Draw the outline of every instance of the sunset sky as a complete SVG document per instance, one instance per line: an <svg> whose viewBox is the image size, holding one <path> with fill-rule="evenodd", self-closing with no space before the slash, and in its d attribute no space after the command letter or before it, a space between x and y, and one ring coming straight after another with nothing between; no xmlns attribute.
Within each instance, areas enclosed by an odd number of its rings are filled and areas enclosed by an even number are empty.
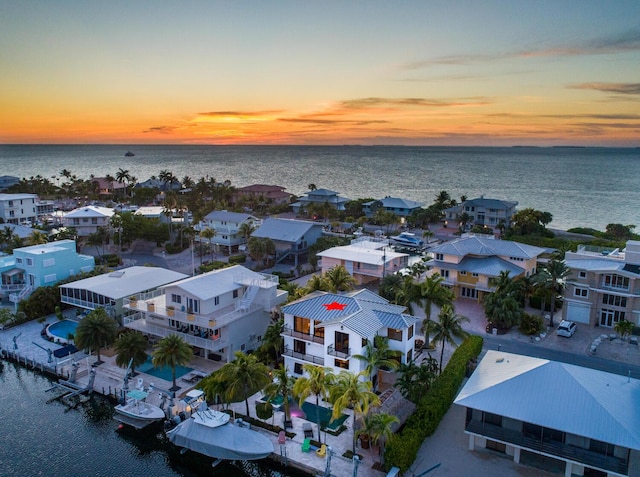
<svg viewBox="0 0 640 477"><path fill-rule="evenodd" d="M640 0L590 1L479 0L475 1L374 1L295 1L31 0L0 0L0 143L245 144L566 145L640 146Z"/></svg>

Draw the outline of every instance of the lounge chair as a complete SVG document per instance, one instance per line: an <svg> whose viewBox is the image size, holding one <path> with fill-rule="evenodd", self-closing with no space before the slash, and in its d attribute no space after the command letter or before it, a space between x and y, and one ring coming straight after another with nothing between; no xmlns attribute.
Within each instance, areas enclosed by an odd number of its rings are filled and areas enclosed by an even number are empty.
<svg viewBox="0 0 640 477"><path fill-rule="evenodd" d="M326 444L322 444L320 448L316 450L316 455L320 457L325 457L326 455L327 448Z"/></svg>
<svg viewBox="0 0 640 477"><path fill-rule="evenodd" d="M301 448L302 452L309 452L310 448L310 438L305 438L302 444Z"/></svg>
<svg viewBox="0 0 640 477"><path fill-rule="evenodd" d="M307 438L312 438L313 436L313 432L312 427L310 423L304 423L303 426L304 437Z"/></svg>

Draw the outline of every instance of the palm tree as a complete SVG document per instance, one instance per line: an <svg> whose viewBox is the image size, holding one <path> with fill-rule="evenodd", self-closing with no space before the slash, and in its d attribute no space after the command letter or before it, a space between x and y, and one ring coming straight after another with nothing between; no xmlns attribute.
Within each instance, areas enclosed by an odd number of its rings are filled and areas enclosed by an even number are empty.
<svg viewBox="0 0 640 477"><path fill-rule="evenodd" d="M434 273L426 278L424 282L421 285L420 293L424 307L426 317L421 328L425 333L425 344L430 345L429 334L428 329L430 325L427 323L431 320L432 304L441 307L447 304L451 304L454 298L453 292L448 288L443 285L444 279L441 275Z"/></svg>
<svg viewBox="0 0 640 477"><path fill-rule="evenodd" d="M438 363L430 354L419 366L413 362L406 364L401 364L398 372L399 376L394 385L401 393L404 397L417 404L421 400L423 395L429 390L438 373Z"/></svg>
<svg viewBox="0 0 640 477"><path fill-rule="evenodd" d="M415 282L411 275L403 277L402 287L397 291L393 303L406 307L409 314L413 316L414 314L414 304L420 306L422 302L421 286Z"/></svg>
<svg viewBox="0 0 640 477"><path fill-rule="evenodd" d="M270 324L263 335L261 347L269 352L272 351L275 356L275 362L277 363L280 359L281 354L283 350L283 345L284 341L282 335L284 324L284 319L280 318L277 322Z"/></svg>
<svg viewBox="0 0 640 477"><path fill-rule="evenodd" d="M116 181L119 183L124 184L124 195L126 198L127 194L127 184L130 180L130 176L129 171L124 169L120 168L116 174Z"/></svg>
<svg viewBox="0 0 640 477"><path fill-rule="evenodd" d="M162 367L167 366L171 367L172 373L172 384L171 391L176 391L181 388L176 385L176 367L185 365L189 363L193 355L193 351L190 345L185 342L183 338L177 335L168 335L157 343L154 349L152 362L154 367Z"/></svg>
<svg viewBox="0 0 640 477"><path fill-rule="evenodd" d="M293 395L298 398L300 407L310 395L314 395L316 399L316 422L320 424L319 409L320 409L319 402L321 396L325 401L328 396L330 386L333 380L333 376L330 369L309 364L303 364L303 370L306 375L297 379L293 387ZM320 426L318 426L318 441L321 442L321 437Z"/></svg>
<svg viewBox="0 0 640 477"><path fill-rule="evenodd" d="M211 256L211 260L213 263L213 250L212 239L216 236L216 232L215 230L208 227L203 230L200 231L200 237L208 240Z"/></svg>
<svg viewBox="0 0 640 477"><path fill-rule="evenodd" d="M324 279L329 291L335 293L339 291L345 291L352 290L355 286L356 282L352 275L351 276L345 267L341 265L331 267L324 275Z"/></svg>
<svg viewBox="0 0 640 477"><path fill-rule="evenodd" d="M127 367L130 361L132 362L131 369L132 375L135 375L135 368L138 366L143 364L147 359L146 349L148 344L147 340L144 335L135 331L123 333L115 342L114 345L114 349L116 353L116 364L121 367Z"/></svg>
<svg viewBox="0 0 640 477"><path fill-rule="evenodd" d="M48 243L48 235L38 230L35 230L28 236L28 240L31 245L44 244Z"/></svg>
<svg viewBox="0 0 640 477"><path fill-rule="evenodd" d="M430 243L430 239L434 236L434 232L427 228L427 229L423 231L422 236L422 238L426 239L428 244Z"/></svg>
<svg viewBox="0 0 640 477"><path fill-rule="evenodd" d="M309 293L315 291L327 291L328 287L326 282L321 275L313 274L306 283L305 288Z"/></svg>
<svg viewBox="0 0 640 477"><path fill-rule="evenodd" d="M376 414L369 415L371 431L372 431L370 435L373 442L379 445L380 464L382 464L384 460L384 447L386 442L393 434L393 425L400 422L396 416L385 413L374 413Z"/></svg>
<svg viewBox="0 0 640 477"><path fill-rule="evenodd" d="M362 361L366 364L365 372L372 383L374 391L377 389L377 376L372 377L372 373L377 370L386 368L392 370L398 369L399 363L399 359L401 356L401 351L393 350L389 347L389 341L388 337L375 335L373 343L369 340L363 349L363 354L355 354L353 357Z"/></svg>
<svg viewBox="0 0 640 477"><path fill-rule="evenodd" d="M335 377L335 381L330 390L330 397L333 404L333 409L332 418L335 419L340 416L343 410L348 407L353 408L353 434L352 451L355 455L355 448L357 432L356 425L357 421L362 419L368 412L370 406L378 406L380 403L380 399L375 393L371 391L372 383L368 380L365 372L356 374L343 370Z"/></svg>
<svg viewBox="0 0 640 477"><path fill-rule="evenodd" d="M224 365L218 372L221 378L227 382L227 392L234 396L244 399L246 407L246 415L250 417L248 398L259 390L264 388L270 382L269 375L269 368L258 361L255 355L248 355L240 351L235 351L235 360Z"/></svg>
<svg viewBox="0 0 640 477"><path fill-rule="evenodd" d="M100 353L100 349L113 343L117 336L117 324L107 313L103 308L98 308L93 310L79 323L75 333L75 342L78 347L82 349L86 348L96 352L97 360L96 364L101 364Z"/></svg>
<svg viewBox="0 0 640 477"><path fill-rule="evenodd" d="M452 305L444 304L438 316L438 321L432 321L431 329L434 333L433 342L440 342L442 347L439 365L439 371L442 372L442 366L444 351L444 345L447 343L457 348L456 339L465 339L469 334L462 329L462 323L469 321L467 317L456 314Z"/></svg>
<svg viewBox="0 0 640 477"><path fill-rule="evenodd" d="M289 399L293 392L294 379L289 374L288 368L281 364L278 368L274 369L273 374L273 382L266 386L264 391L270 400L278 396L282 396L285 416L286 421L291 420L290 411L290 406Z"/></svg>
<svg viewBox="0 0 640 477"><path fill-rule="evenodd" d="M562 289L564 281L570 275L570 270L564 261L552 259L546 264L546 270L550 284L550 289L552 293L551 308L550 326L554 327L555 302Z"/></svg>
<svg viewBox="0 0 640 477"><path fill-rule="evenodd" d="M244 222L239 226L238 231L238 233L246 240L248 240L251 235L255 230L255 228L253 224L248 222Z"/></svg>
<svg viewBox="0 0 640 477"><path fill-rule="evenodd" d="M625 320L619 320L614 325L614 329L620 336L624 340L627 336L632 334L634 327L635 329L635 325L633 322Z"/></svg>

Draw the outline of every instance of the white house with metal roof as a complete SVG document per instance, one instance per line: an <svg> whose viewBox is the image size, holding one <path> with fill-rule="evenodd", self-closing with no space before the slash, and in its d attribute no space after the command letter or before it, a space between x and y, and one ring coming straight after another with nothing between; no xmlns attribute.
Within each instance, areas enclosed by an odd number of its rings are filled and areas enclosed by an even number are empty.
<svg viewBox="0 0 640 477"><path fill-rule="evenodd" d="M495 288L495 282L501 272L509 272L510 279L522 276L528 277L536 273L538 257L546 251L545 249L516 242L489 238L483 238L470 235L430 248L429 253L433 260L429 262L434 273L439 273L444 279L444 285L451 287L457 297L465 297L481 300L484 294L493 292Z"/></svg>
<svg viewBox="0 0 640 477"><path fill-rule="evenodd" d="M487 198L482 196L479 198L467 200L457 205L443 211L445 221L453 223L457 223L458 218L461 214L466 213L471 217L471 221L466 225L469 230L475 225L496 228L502 222L506 228L510 225L512 216L516 213L516 208L519 202Z"/></svg>
<svg viewBox="0 0 640 477"><path fill-rule="evenodd" d="M241 225L246 224L254 228L260 224L260 220L256 217L250 214L244 213L230 212L226 210L220 210L211 212L205 216L201 223L196 228L201 231L207 228L214 230L216 234L210 241L217 246L227 247L230 252L242 245L246 244L248 239L240 231ZM207 243L208 239L201 239Z"/></svg>
<svg viewBox="0 0 640 477"><path fill-rule="evenodd" d="M85 237L96 232L99 227L108 227L110 224L110 218L114 215L114 210L110 208L95 206L86 206L72 210L63 216L62 221L63 225L67 227L73 227L76 229L78 236Z"/></svg>
<svg viewBox="0 0 640 477"><path fill-rule="evenodd" d="M350 245L334 247L318 253L317 256L321 259L319 265L324 274L332 268L339 265L343 266L354 278L358 285L369 283L380 279L385 275L395 273L408 266L409 254L395 252L387 247L389 241L373 241L369 238L355 239Z"/></svg>
<svg viewBox="0 0 640 477"><path fill-rule="evenodd" d="M563 319L603 327L613 327L618 322L624 320L633 322L636 326L640 325L640 241L628 241L623 251L585 245L580 245L576 252L566 252L565 257L565 264L571 271L566 280L564 295Z"/></svg>
<svg viewBox="0 0 640 477"><path fill-rule="evenodd" d="M299 256L307 253L308 247L314 244L322 235L323 227L321 223L300 220L276 218L267 218L251 235L252 237L265 238L269 238L274 242L276 251L276 260L279 261L284 259L289 256L294 258L295 265L297 265L299 260Z"/></svg>
<svg viewBox="0 0 640 477"><path fill-rule="evenodd" d="M385 211L390 212L398 216L404 217L408 217L413 211L418 210L425 204L407 199L386 196L385 198L368 202L362 204L363 211L367 217L372 217L377 210L381 209Z"/></svg>
<svg viewBox="0 0 640 477"><path fill-rule="evenodd" d="M158 339L171 335L179 335L193 347L195 353L209 359L231 361L235 351L251 351L257 348L271 320L271 314L274 308L286 301L288 293L278 289L279 281L277 276L254 272L240 265L231 267L176 281L149 293L141 293L127 300L127 306L133 313L124 317L124 325Z"/></svg>
<svg viewBox="0 0 640 477"><path fill-rule="evenodd" d="M35 222L37 219L37 212L36 207L37 195L24 193L12 194L1 193L0 196L0 217L5 223L18 224L29 222Z"/></svg>
<svg viewBox="0 0 640 477"><path fill-rule="evenodd" d="M486 448L512 456L514 461L519 463L534 454L537 462L554 468L563 467L565 476L590 476L621 477L640 475L640 415L637 411L640 400L640 380L559 362L496 351L488 351L453 403L466 408L465 432L469 437L469 449Z"/></svg>
<svg viewBox="0 0 640 477"><path fill-rule="evenodd" d="M400 363L412 362L415 345L415 328L419 320L411 315L405 314L406 307L391 304L381 297L365 289L341 294L315 292L283 307L284 321L284 328L283 332L285 365L296 375L303 375L303 364L310 364L327 367L337 372L344 369L357 374L366 368L366 363L353 355L363 354L363 348L378 335L388 337L390 349L400 351Z"/></svg>
<svg viewBox="0 0 640 477"><path fill-rule="evenodd" d="M81 309L92 310L102 307L113 317L119 319L128 310L122 306L128 303L130 297L143 293L151 293L163 285L183 279L188 275L159 267L133 266L80 280L59 286L62 303L69 304Z"/></svg>
<svg viewBox="0 0 640 477"><path fill-rule="evenodd" d="M295 213L299 213L302 208L306 207L310 204L328 204L337 210L341 211L345 211L345 204L350 201L350 199L339 195L338 192L323 188L308 191L304 193L304 195L299 197L297 201L290 205Z"/></svg>

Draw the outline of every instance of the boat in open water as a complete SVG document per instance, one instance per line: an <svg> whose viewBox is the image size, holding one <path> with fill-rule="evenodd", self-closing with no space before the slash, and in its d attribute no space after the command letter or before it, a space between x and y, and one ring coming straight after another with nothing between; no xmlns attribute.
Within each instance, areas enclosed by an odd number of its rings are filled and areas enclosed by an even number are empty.
<svg viewBox="0 0 640 477"><path fill-rule="evenodd" d="M123 155L126 157L133 157L136 155L133 152L129 151L128 151Z"/></svg>

